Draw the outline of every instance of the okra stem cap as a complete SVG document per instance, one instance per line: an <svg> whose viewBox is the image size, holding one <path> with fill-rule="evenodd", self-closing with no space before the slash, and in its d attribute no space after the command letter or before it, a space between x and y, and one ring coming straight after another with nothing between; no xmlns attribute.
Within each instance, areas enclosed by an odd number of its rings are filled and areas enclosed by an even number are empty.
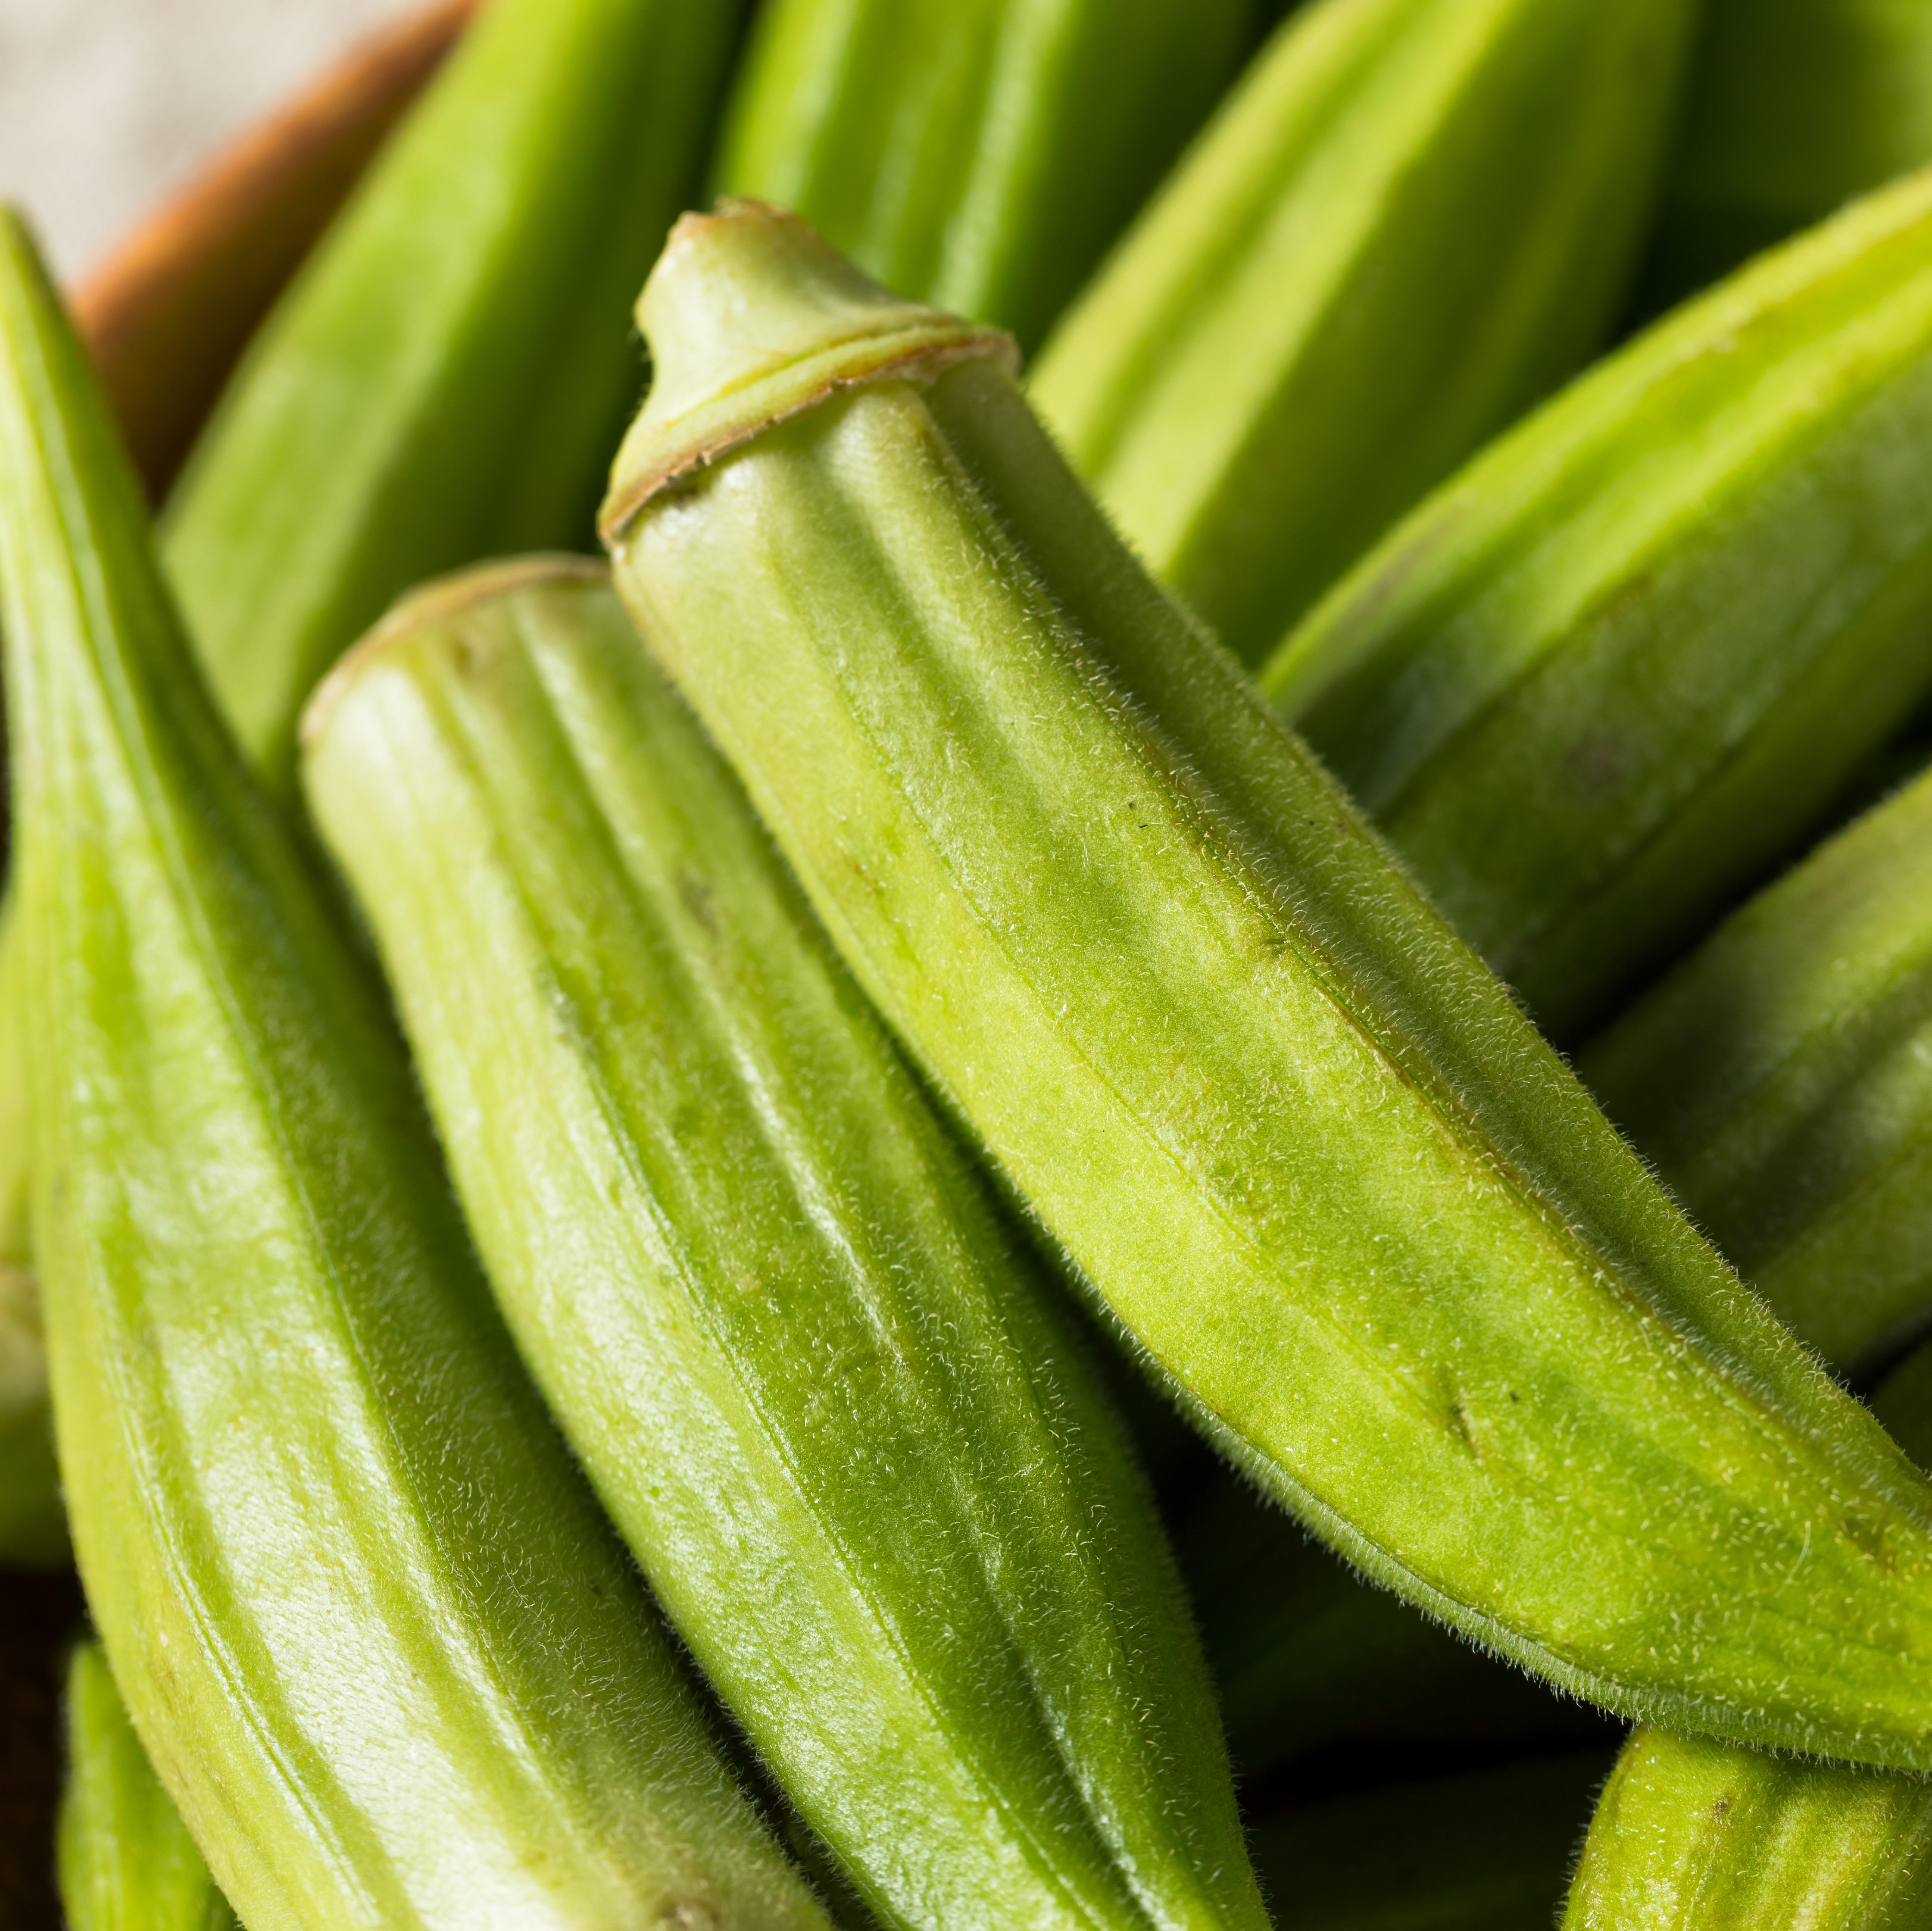
<svg viewBox="0 0 1932 1931"><path fill-rule="evenodd" d="M600 523L605 542L615 546L649 500L775 425L812 409L842 391L886 380L929 380L962 362L987 359L1016 371L1019 353L1012 337L892 295L853 266L802 218L752 200L725 200L716 213L686 215L676 225L637 305L637 318L652 353L655 374L649 400L620 450Z"/></svg>

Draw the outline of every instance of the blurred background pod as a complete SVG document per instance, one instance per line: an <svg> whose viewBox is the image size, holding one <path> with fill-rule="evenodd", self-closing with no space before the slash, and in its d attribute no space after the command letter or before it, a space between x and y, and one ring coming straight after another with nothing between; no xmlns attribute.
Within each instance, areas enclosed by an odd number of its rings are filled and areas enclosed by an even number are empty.
<svg viewBox="0 0 1932 1931"><path fill-rule="evenodd" d="M1397 527L1299 626L1264 669L1264 686L1393 842L1442 910L1560 1041L1586 1036L1828 816L1835 800L1932 689L1932 172L1888 188L1757 263L1623 347L1493 445Z"/></svg>
<svg viewBox="0 0 1932 1931"><path fill-rule="evenodd" d="M1180 594L1245 661L1258 662L1310 605L1402 511L1595 350L1622 307L1654 200L1696 11L1682 0L1318 0L1288 18L1053 335L1033 374L1030 391L1042 416L1155 575Z"/></svg>
<svg viewBox="0 0 1932 1931"><path fill-rule="evenodd" d="M758 197L800 212L878 280L899 293L1008 330L1034 347L1216 101L1252 38L1256 0L764 0L734 90L712 182L716 193Z"/></svg>

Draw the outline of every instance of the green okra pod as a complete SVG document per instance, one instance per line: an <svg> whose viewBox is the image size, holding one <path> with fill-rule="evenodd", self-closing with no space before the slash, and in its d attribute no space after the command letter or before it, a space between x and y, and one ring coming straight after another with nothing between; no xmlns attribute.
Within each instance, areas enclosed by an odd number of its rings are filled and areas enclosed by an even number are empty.
<svg viewBox="0 0 1932 1931"><path fill-rule="evenodd" d="M1560 1908L1594 1794L1610 1767L1608 1755L1599 1753L1534 1761L1497 1770L1432 1779L1259 1822L1252 1833L1255 1854L1278 1923L1299 1931L1547 1931ZM1648 1919L1631 1918L1618 1931L1657 1931Z"/></svg>
<svg viewBox="0 0 1932 1931"><path fill-rule="evenodd" d="M796 209L889 287L1037 341L1140 204L1231 78L1250 29L1253 0L766 0L736 84L716 173L720 190Z"/></svg>
<svg viewBox="0 0 1932 1931"><path fill-rule="evenodd" d="M16 869L33 1105L33 1221L69 1519L92 1613L138 1733L222 1890L253 1931L470 1931L479 1923L643 1931L671 1923L822 1931L826 1921L739 1792L640 1583L524 1376L475 1266L382 1003L280 819L245 770L199 679L151 545L138 488L80 347L18 222L0 216L0 605L20 815Z"/></svg>
<svg viewBox="0 0 1932 1931"><path fill-rule="evenodd" d="M1878 194L1754 266L1624 347L1478 458L1388 536L1293 633L1264 674L1264 686L1390 839L1450 920L1559 1036L1578 1037L1680 951L1824 815L1835 794L1932 686L1932 172Z"/></svg>
<svg viewBox="0 0 1932 1931"><path fill-rule="evenodd" d="M1646 278L1648 300L1659 308L1894 177L1932 162L1932 14L1916 0L1708 0L1701 46L1690 75L1677 150L1670 167Z"/></svg>
<svg viewBox="0 0 1932 1931"><path fill-rule="evenodd" d="M118 1696L101 1649L89 1641L76 1650L67 1677L67 1780L58 1820L59 1889L68 1931L236 1931L236 1921L149 1761Z"/></svg>
<svg viewBox="0 0 1932 1931"><path fill-rule="evenodd" d="M586 542L602 475L636 392L628 305L673 218L692 198L740 10L739 0L490 0L246 356L167 507L165 558L218 702L248 755L278 787L292 785L296 716L314 680L397 595L430 574L506 551Z"/></svg>
<svg viewBox="0 0 1932 1931"><path fill-rule="evenodd" d="M1245 660L1256 661L1392 521L1593 352L1616 317L1654 195L1696 9L1680 0L1320 0L1293 14L1051 340L1030 383L1040 412L1156 576L1180 593Z"/></svg>
<svg viewBox="0 0 1932 1931"><path fill-rule="evenodd" d="M313 816L375 932L479 1248L528 1362L668 1614L790 1797L886 1923L910 1926L1264 1927L1247 1864L1212 1691L1150 1500L1046 1287L817 927L733 778L643 650L603 571L538 563L461 578L405 603L322 686L304 722L304 784Z"/></svg>
<svg viewBox="0 0 1932 1931"><path fill-rule="evenodd" d="M1754 899L1579 1058L1580 1072L1607 1111L1651 1161L1687 1211L1796 1333L1838 1365L1856 1371L1897 1353L1932 1312L1932 785L1930 774L1910 783Z"/></svg>
<svg viewBox="0 0 1932 1931"><path fill-rule="evenodd" d="M1378 1579L1557 1683L1622 1711L1878 1763L1932 1766L1932 1488L1693 1232L1500 986L1452 934L1234 665L1139 572L1024 406L1002 342L886 296L796 222L746 206L681 222L640 304L658 376L618 464L604 527L642 632L734 764L854 972L1018 1198L1196 1420L1277 1497Z"/></svg>

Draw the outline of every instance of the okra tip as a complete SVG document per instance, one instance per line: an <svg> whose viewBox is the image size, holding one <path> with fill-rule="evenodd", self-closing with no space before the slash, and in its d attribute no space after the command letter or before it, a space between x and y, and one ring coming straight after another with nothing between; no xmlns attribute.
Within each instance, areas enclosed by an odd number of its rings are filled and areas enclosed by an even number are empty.
<svg viewBox="0 0 1932 1931"><path fill-rule="evenodd" d="M524 588L562 584L608 582L609 569L603 563L574 554L544 553L473 566L428 581L404 595L340 658L312 692L301 713L298 743L304 756L324 737L343 699L373 662L401 639Z"/></svg>
<svg viewBox="0 0 1932 1931"><path fill-rule="evenodd" d="M654 497L772 426L814 407L839 391L886 380L930 380L962 362L988 359L1016 372L1020 354L1011 336L896 296L864 275L799 216L752 200L724 199L712 214L687 214L676 224L637 304L637 319L650 349L655 377L647 403L619 451L599 526L607 545L618 547L637 515Z"/></svg>

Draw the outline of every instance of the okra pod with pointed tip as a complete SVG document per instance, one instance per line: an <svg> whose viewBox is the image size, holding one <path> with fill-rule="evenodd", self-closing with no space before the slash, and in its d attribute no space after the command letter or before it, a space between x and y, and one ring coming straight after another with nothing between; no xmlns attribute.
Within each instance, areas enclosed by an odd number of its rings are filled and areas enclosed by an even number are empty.
<svg viewBox="0 0 1932 1931"><path fill-rule="evenodd" d="M314 682L396 596L427 575L505 551L587 542L600 480L634 398L638 375L627 308L671 221L692 200L740 11L739 0L490 0L248 352L167 506L164 551L218 704L250 759L280 788L292 785L296 717Z"/></svg>
<svg viewBox="0 0 1932 1931"><path fill-rule="evenodd" d="M406 602L326 684L305 720L304 782L313 815L375 931L485 1266L553 1410L680 1633L800 1810L886 1923L905 1926L1261 1928L1211 1690L1149 1497L1046 1290L814 924L735 782L642 648L603 571L535 563L460 578Z"/></svg>
<svg viewBox="0 0 1932 1931"><path fill-rule="evenodd" d="M1621 1710L1866 1761L1932 1767L1932 1488L1698 1238L1501 987L1452 934L1234 665L1140 572L1024 406L1004 344L886 297L796 222L748 206L681 222L640 304L657 381L619 461L604 527L641 631L732 761L855 975L1043 1230L1201 1425L1282 1501L1377 1578L1556 1682Z"/></svg>
<svg viewBox="0 0 1932 1931"><path fill-rule="evenodd" d="M67 1677L67 1781L58 1821L59 1889L68 1931L236 1931L236 1920L172 1803L157 1778L124 1710L99 1646L88 1641L75 1650Z"/></svg>
<svg viewBox="0 0 1932 1931"><path fill-rule="evenodd" d="M1180 592L1244 659L1255 662L1398 515L1590 355L1616 318L1654 194L1696 8L1677 0L1320 0L1293 14L1051 339L1030 384L1042 415L1156 576Z"/></svg>
<svg viewBox="0 0 1932 1931"><path fill-rule="evenodd" d="M1834 797L1932 687L1932 171L1874 197L1750 269L1627 346L1481 455L1388 536L1284 643L1263 684L1395 845L1444 914L1560 1037L1579 1038L1686 946L1826 813Z"/></svg>
<svg viewBox="0 0 1932 1931"><path fill-rule="evenodd" d="M33 1222L70 1523L92 1615L138 1733L221 1888L253 1931L471 1931L480 1923L640 1931L682 1920L742 1931L823 1931L826 1920L740 1793L641 1586L523 1374L476 1269L381 1002L280 818L246 771L199 680L151 545L137 486L81 348L18 223L0 215L0 606L20 815L16 876L32 1075Z"/></svg>
<svg viewBox="0 0 1932 1931"><path fill-rule="evenodd" d="M1932 162L1932 14L1915 0L1710 0L1646 275L1648 300L1658 308L1895 176Z"/></svg>
<svg viewBox="0 0 1932 1931"><path fill-rule="evenodd" d="M1796 1333L1843 1369L1857 1371L1898 1351L1932 1311L1932 782L1922 776L1756 896L1579 1058L1584 1081L1655 1167L1687 1211Z"/></svg>
<svg viewBox="0 0 1932 1931"><path fill-rule="evenodd" d="M722 192L758 197L798 210L889 287L1038 341L1204 117L1233 73L1253 19L1253 0L769 0L759 16L730 109L716 179Z"/></svg>

